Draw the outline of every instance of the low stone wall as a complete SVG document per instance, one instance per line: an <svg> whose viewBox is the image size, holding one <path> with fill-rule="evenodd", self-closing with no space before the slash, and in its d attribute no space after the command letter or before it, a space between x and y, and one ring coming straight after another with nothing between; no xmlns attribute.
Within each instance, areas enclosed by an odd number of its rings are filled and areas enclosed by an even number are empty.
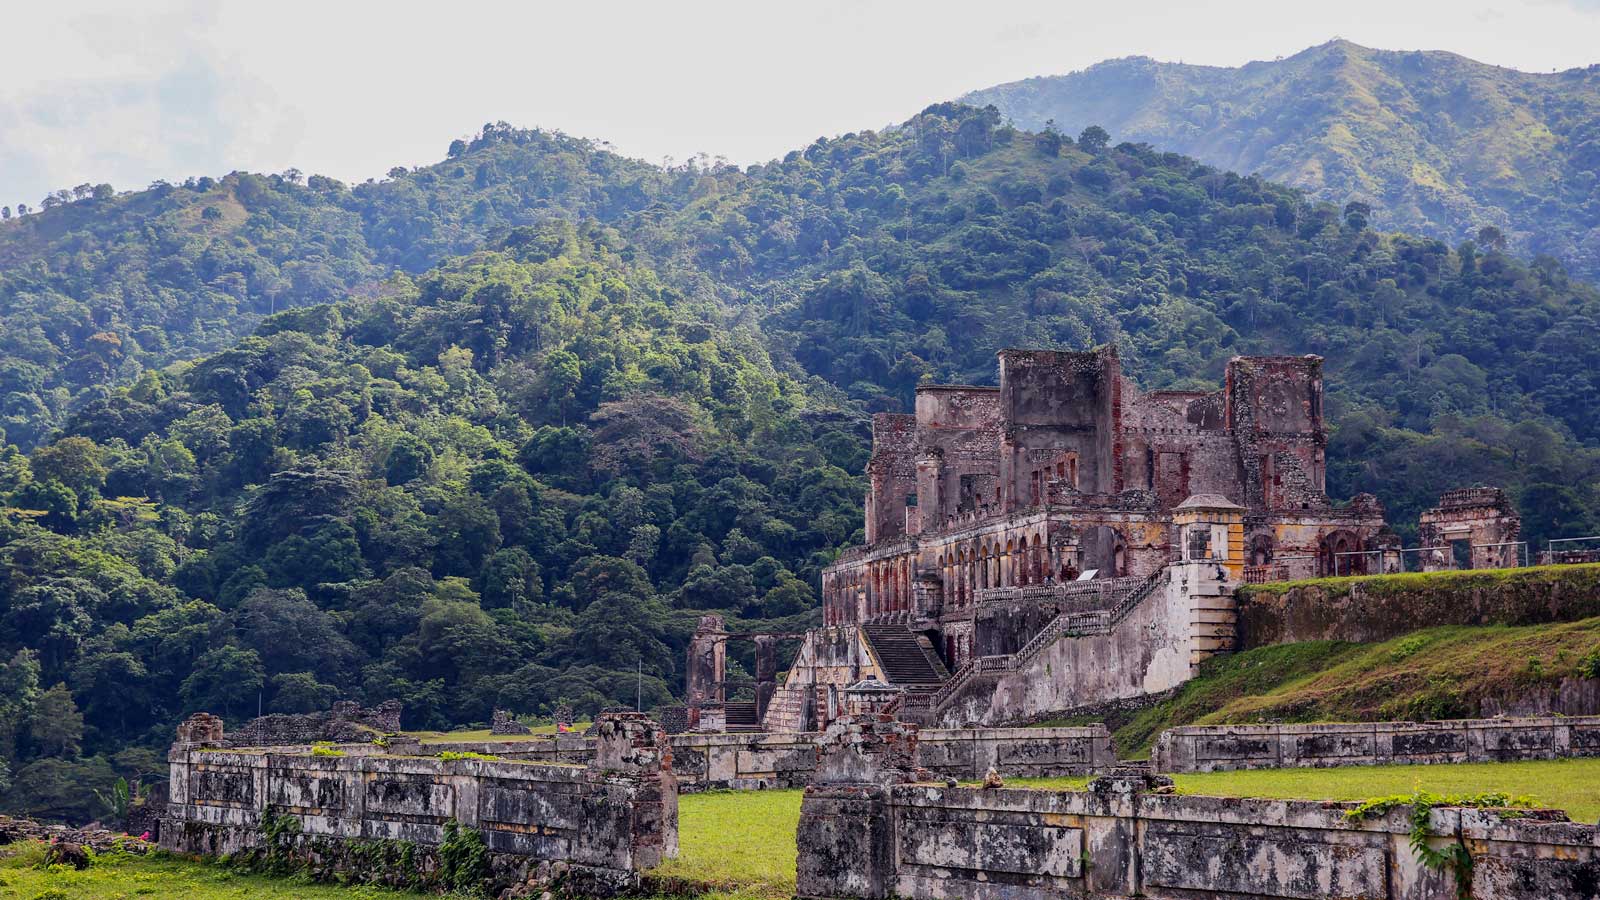
<svg viewBox="0 0 1600 900"><path fill-rule="evenodd" d="M1525 625L1579 620L1600 615L1600 565L1572 565L1522 569L1444 572L1344 578L1245 586L1237 591L1240 650L1282 643L1322 640L1369 642L1386 640L1429 625Z"/></svg>
<svg viewBox="0 0 1600 900"><path fill-rule="evenodd" d="M295 840L322 860L333 860L357 878L373 874L348 870L375 856L350 849L376 841L405 841L425 852L439 844L450 821L479 830L491 854L496 880L510 885L530 877L540 862L562 862L590 890L606 891L634 887L640 873L677 853L677 791L664 732L642 715L603 717L588 765L387 755L371 744L339 748L346 756L313 755L309 747L274 750L222 749L212 743L179 742L170 750L170 800L161 830L161 846L169 850L210 855L231 854L261 845L263 813L292 817L299 826Z"/></svg>
<svg viewBox="0 0 1600 900"><path fill-rule="evenodd" d="M1177 773L1269 768L1542 760L1600 755L1600 717L1539 717L1535 718L1459 720L1419 723L1403 722L1261 725L1192 726L1169 729L1160 735L1151 754L1155 771Z"/></svg>
<svg viewBox="0 0 1600 900"><path fill-rule="evenodd" d="M1346 815L1352 804L1177 796L1148 776L1113 776L1097 779L1086 792L958 788L916 782L918 743L901 723L864 721L859 717L834 723L816 783L806 791L798 833L797 896L804 898L975 898L979 900L1146 897L1155 900L1196 900L1207 897L1396 900L1456 900L1455 873L1425 866L1410 845L1410 809L1403 808L1357 822ZM1431 812L1431 845L1439 850L1459 840L1471 855L1471 896L1501 900L1593 900L1600 877L1600 839L1594 826L1573 824L1557 811L1518 811L1518 817L1502 817L1491 810L1443 808Z"/></svg>
<svg viewBox="0 0 1600 900"><path fill-rule="evenodd" d="M920 732L924 766L936 774L968 781L981 779L991 766L1006 777L1056 777L1085 775L1116 764L1110 734L1102 724L1078 727L1021 728L930 729ZM672 768L682 792L716 789L742 790L805 787L814 775L820 732L769 734L683 734L670 736L673 752ZM509 759L584 764L593 754L594 741L580 736L559 735L552 738L523 741L480 741L422 745L423 752L476 752Z"/></svg>

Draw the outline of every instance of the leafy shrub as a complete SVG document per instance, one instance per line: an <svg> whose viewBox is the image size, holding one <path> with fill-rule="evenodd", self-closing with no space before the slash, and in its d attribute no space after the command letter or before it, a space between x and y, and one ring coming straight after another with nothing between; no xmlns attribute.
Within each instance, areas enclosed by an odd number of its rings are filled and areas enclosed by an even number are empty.
<svg viewBox="0 0 1600 900"><path fill-rule="evenodd" d="M498 756L469 751L443 751L438 754L439 759L446 761L457 760L483 760L488 761L499 760Z"/></svg>

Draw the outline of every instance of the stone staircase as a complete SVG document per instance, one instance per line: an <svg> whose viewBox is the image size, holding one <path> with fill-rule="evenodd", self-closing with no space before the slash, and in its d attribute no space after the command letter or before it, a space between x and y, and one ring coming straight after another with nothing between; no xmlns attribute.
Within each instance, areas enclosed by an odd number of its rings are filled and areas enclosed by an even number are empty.
<svg viewBox="0 0 1600 900"><path fill-rule="evenodd" d="M752 702L729 701L724 704L727 731L759 731L761 726L756 713L756 704Z"/></svg>
<svg viewBox="0 0 1600 900"><path fill-rule="evenodd" d="M946 678L942 665L938 665L915 635L903 625L868 625L863 628L873 653L882 669L887 682L913 689L919 686L932 688L943 684Z"/></svg>

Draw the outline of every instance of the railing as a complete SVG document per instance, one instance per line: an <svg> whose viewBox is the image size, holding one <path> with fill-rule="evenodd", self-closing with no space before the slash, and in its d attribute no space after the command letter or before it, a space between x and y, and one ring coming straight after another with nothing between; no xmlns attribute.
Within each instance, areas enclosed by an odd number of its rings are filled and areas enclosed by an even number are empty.
<svg viewBox="0 0 1600 900"><path fill-rule="evenodd" d="M1106 633L1168 578L1168 569L1164 566L1148 577L1138 581L1136 586L1122 597L1116 605L1107 610L1080 612L1066 612L1058 615L1020 649L1012 658L1012 668L1019 668L1060 637L1069 633L1082 635Z"/></svg>
<svg viewBox="0 0 1600 900"><path fill-rule="evenodd" d="M1289 580L1289 567L1284 564L1269 564L1265 565L1244 566L1244 581L1248 584L1259 584Z"/></svg>
<svg viewBox="0 0 1600 900"><path fill-rule="evenodd" d="M981 604L1019 600L1060 602L1086 599L1099 601L1108 609L1129 593L1139 588L1144 579L1131 576L1127 577L1044 584L979 589L974 595L975 602Z"/></svg>

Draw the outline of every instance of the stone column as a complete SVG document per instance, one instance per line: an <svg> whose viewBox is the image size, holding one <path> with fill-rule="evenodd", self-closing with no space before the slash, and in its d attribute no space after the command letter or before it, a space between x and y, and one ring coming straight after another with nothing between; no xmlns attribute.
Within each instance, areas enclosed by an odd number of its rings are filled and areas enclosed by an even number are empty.
<svg viewBox="0 0 1600 900"><path fill-rule="evenodd" d="M891 793L893 786L917 779L917 728L883 715L845 716L832 723L818 741L818 763L812 784L806 788L797 835L797 896L803 898L887 898L895 892Z"/></svg>
<svg viewBox="0 0 1600 900"><path fill-rule="evenodd" d="M586 852L626 862L624 869L638 873L678 854L678 786L672 771L672 744L663 727L640 712L603 713L596 721L595 755L585 771L585 781L605 793L593 795L599 802L585 805L599 814L610 812L627 817L620 823L625 848L606 842L603 828L582 829L583 836L574 848L574 861L583 862L581 855Z"/></svg>

